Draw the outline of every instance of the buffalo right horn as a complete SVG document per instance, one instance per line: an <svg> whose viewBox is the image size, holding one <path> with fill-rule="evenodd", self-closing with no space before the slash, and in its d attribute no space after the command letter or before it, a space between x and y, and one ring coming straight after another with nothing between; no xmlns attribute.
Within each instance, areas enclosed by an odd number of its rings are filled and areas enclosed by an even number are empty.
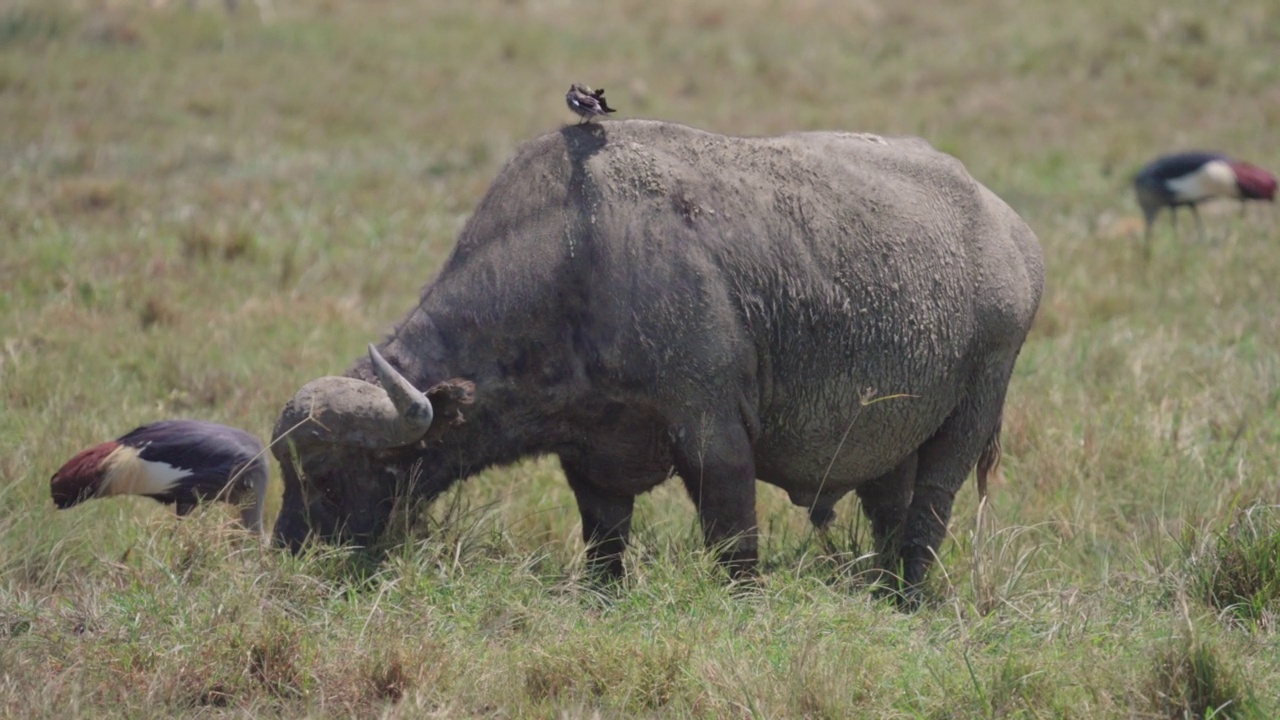
<svg viewBox="0 0 1280 720"><path fill-rule="evenodd" d="M432 424L433 418L433 408L429 399L409 382L393 367L384 359L373 344L368 344L369 355L377 377L404 421L406 433L425 434Z"/></svg>

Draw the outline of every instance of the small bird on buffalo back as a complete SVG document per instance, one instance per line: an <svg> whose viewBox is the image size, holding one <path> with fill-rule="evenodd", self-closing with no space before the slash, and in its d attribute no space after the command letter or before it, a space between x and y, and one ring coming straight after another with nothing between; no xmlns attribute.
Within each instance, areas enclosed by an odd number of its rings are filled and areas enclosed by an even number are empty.
<svg viewBox="0 0 1280 720"><path fill-rule="evenodd" d="M102 443L81 451L65 463L51 478L51 497L59 509L69 508L87 499L126 495L144 495L166 504L173 504L179 516L187 515L202 501L220 500L241 506L241 522L254 533L263 533L263 508L268 481L268 466L262 443L248 432L214 423L192 420L171 420L142 426L115 440Z"/></svg>
<svg viewBox="0 0 1280 720"><path fill-rule="evenodd" d="M1134 186L1145 220L1145 239L1148 244L1156 217L1161 208L1169 207L1175 233L1177 207L1189 206L1196 221L1200 236L1204 236L1204 228L1197 209L1199 203L1215 198L1233 198L1243 200L1274 200L1277 188L1276 178L1266 171L1248 163L1237 161L1223 154L1208 152L1185 152L1159 157L1141 169L1134 178Z"/></svg>
<svg viewBox="0 0 1280 720"><path fill-rule="evenodd" d="M574 83L565 95L566 103L571 110L583 118L582 122L589 122L593 117L602 116L617 111L613 108L609 107L604 96L604 88L593 90L584 85Z"/></svg>

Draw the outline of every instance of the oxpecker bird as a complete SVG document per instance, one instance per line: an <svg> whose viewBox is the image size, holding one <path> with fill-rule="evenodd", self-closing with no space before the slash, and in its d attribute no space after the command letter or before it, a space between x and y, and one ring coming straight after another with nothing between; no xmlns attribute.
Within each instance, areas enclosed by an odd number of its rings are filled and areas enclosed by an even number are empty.
<svg viewBox="0 0 1280 720"><path fill-rule="evenodd" d="M589 122L592 118L615 112L614 108L609 107L604 96L604 88L593 90L584 85L574 83L565 95L566 103L571 110L583 118L582 122Z"/></svg>
<svg viewBox="0 0 1280 720"><path fill-rule="evenodd" d="M1179 206L1189 206L1196 221L1199 233L1203 239L1204 229L1197 208L1198 203L1215 198L1231 198L1245 200L1274 200L1277 188L1277 179L1266 171L1253 165L1235 160L1222 154L1207 152L1186 152L1158 157L1139 171L1134 180L1135 191L1145 219L1145 240L1148 245L1156 216L1161 208L1168 207L1176 233L1176 211Z"/></svg>
<svg viewBox="0 0 1280 720"><path fill-rule="evenodd" d="M255 533L263 533L263 508L268 482L268 466L262 443L248 432L214 423L192 420L170 420L142 426L115 440L102 443L82 451L66 462L51 478L51 497L59 509L69 508L87 499L125 495L143 495L166 504L173 504L179 517L187 515L202 501L224 501L240 506L242 524Z"/></svg>

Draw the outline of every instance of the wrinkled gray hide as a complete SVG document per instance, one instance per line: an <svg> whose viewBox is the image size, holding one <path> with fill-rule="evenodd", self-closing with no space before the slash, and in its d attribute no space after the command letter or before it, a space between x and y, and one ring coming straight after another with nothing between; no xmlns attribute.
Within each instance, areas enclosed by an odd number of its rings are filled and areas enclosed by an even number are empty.
<svg viewBox="0 0 1280 720"><path fill-rule="evenodd" d="M1043 259L1036 237L1008 206L968 175L960 163L919 140L839 133L802 133L770 138L733 138L649 120L566 127L525 143L494 181L438 276L378 350L436 406L430 430L404 432L367 359L358 360L345 375L371 384L325 377L310 384L282 411L277 435L314 412L327 413L324 429L308 427L277 447L287 486L276 537L294 547L308 535L366 541L381 531L397 487L431 498L459 478L530 455L555 453L577 498L591 558L603 571L618 574L635 498L676 472L689 490L709 542L726 541L724 559L737 571L751 570L756 559L755 478L782 488L820 524L830 521L835 500L854 490L871 521L884 564L915 585L945 533L954 495L985 452L984 472L994 460L1007 384L1043 291Z"/></svg>

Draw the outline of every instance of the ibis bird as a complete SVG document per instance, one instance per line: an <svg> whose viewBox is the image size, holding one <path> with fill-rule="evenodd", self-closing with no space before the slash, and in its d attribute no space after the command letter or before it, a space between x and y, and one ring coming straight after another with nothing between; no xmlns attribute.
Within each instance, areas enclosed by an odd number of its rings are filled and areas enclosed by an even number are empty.
<svg viewBox="0 0 1280 720"><path fill-rule="evenodd" d="M574 83L565 95L566 103L571 110L583 118L582 122L589 122L592 118L615 112L614 108L609 107L605 98L603 88L593 90L585 85Z"/></svg>
<svg viewBox="0 0 1280 720"><path fill-rule="evenodd" d="M114 440L101 443L80 452L65 463L51 478L51 496L59 510L72 507L87 499L126 495L142 495L174 506L179 516L187 515L202 501L220 500L241 507L241 521L250 531L263 533L263 508L268 482L268 466L262 443L245 431L210 422L191 420L168 420L142 426Z"/></svg>
<svg viewBox="0 0 1280 720"><path fill-rule="evenodd" d="M1161 208L1168 207L1176 233L1176 212L1178 207L1188 206L1195 218L1200 236L1204 236L1204 228L1197 209L1199 203L1215 198L1232 198L1242 200L1274 200L1277 188L1277 179L1265 170L1218 153L1196 151L1172 154L1157 158L1141 169L1134 178L1134 187L1145 218L1145 237L1148 247L1155 219Z"/></svg>

